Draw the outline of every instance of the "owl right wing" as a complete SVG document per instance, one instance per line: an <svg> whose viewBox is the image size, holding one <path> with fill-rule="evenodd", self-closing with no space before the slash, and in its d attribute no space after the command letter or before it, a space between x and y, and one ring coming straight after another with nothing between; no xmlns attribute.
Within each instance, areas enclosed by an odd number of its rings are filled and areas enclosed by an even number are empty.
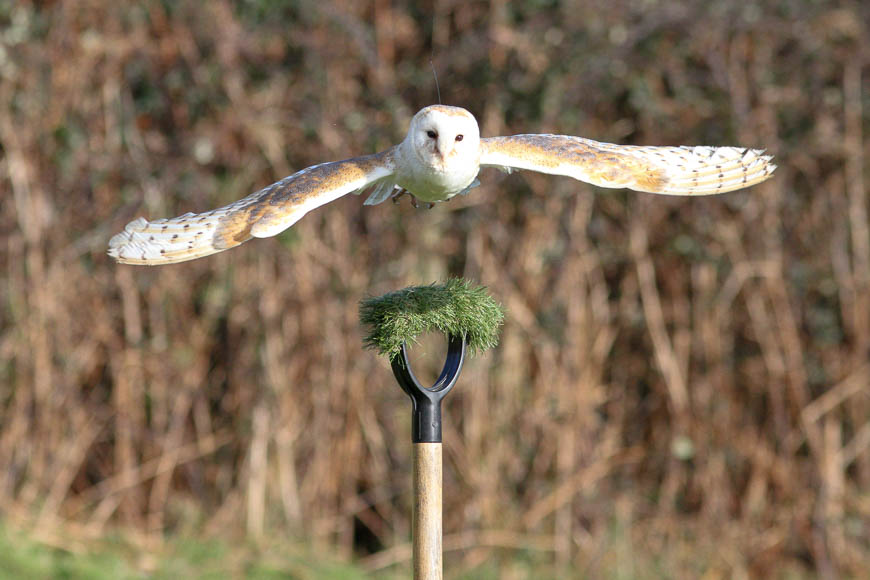
<svg viewBox="0 0 870 580"><path fill-rule="evenodd" d="M359 193L371 187L375 187L375 195L382 191L390 192L395 187L394 176L395 168L394 147L381 153L308 167L234 203L200 214L188 213L174 218L149 221L141 217L127 224L123 231L112 237L109 242L108 254L119 262L128 264L157 265L176 263L210 255L236 246L254 237L263 238L277 235L294 224L310 211L349 193Z"/></svg>
<svg viewBox="0 0 870 580"><path fill-rule="evenodd" d="M638 191L672 195L711 195L748 187L768 179L776 167L762 150L733 147L681 146L638 146L610 144L579 137L561 135L529 134L481 139L481 166L494 166L504 170L519 169L531 170L549 174L562 175L606 188L626 188Z"/></svg>

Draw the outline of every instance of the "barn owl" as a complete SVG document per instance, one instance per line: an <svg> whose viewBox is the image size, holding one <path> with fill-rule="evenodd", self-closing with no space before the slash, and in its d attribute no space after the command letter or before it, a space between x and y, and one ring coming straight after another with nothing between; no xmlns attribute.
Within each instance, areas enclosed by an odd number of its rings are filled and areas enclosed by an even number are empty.
<svg viewBox="0 0 870 580"><path fill-rule="evenodd" d="M465 193L479 184L477 177L481 167L495 167L507 172L518 169L565 176L606 188L622 188L668 195L711 195L744 188L768 179L776 167L762 150L733 147L669 147L613 145L575 136L532 134L481 138L475 117L464 108L436 105L423 108L413 118L404 141L380 153L310 166L232 204L200 214L189 213L173 218L148 221L140 216L109 241L108 254L121 263L155 265L186 261L229 249L250 239L274 236L287 229L312 210L345 195L372 190L365 204L372 205L406 194L431 205Z"/></svg>

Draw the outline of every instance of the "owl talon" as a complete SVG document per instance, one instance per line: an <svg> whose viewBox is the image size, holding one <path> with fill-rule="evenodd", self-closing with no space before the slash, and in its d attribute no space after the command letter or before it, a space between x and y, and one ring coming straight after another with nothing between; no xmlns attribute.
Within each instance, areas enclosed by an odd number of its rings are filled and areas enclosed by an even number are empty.
<svg viewBox="0 0 870 580"><path fill-rule="evenodd" d="M412 204L415 197L411 194L405 188L401 188L392 194L391 198L393 203L398 205L401 197L408 195L412 198Z"/></svg>
<svg viewBox="0 0 870 580"><path fill-rule="evenodd" d="M391 197L394 204L398 204L401 197L406 195L410 197L410 201L412 206L416 209L420 207L418 198L411 193L407 189L402 188L395 192ZM435 206L435 202L427 202L428 209L431 209Z"/></svg>

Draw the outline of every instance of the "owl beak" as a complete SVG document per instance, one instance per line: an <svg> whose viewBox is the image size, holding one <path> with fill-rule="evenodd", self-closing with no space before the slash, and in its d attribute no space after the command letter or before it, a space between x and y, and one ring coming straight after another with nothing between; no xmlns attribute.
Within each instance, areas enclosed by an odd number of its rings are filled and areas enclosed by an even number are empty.
<svg viewBox="0 0 870 580"><path fill-rule="evenodd" d="M442 163L446 163L447 158L450 153L450 143L443 140L439 138L435 145L435 153L440 159Z"/></svg>
<svg viewBox="0 0 870 580"><path fill-rule="evenodd" d="M439 161L442 166L446 163L446 158L447 156L446 154L437 143L434 148L435 158Z"/></svg>

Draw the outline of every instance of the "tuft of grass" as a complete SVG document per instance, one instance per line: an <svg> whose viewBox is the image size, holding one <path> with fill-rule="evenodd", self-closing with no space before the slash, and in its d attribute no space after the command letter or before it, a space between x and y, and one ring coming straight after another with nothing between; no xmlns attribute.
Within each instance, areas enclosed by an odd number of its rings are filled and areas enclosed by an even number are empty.
<svg viewBox="0 0 870 580"><path fill-rule="evenodd" d="M474 356L498 344L498 332L504 318L503 308L487 292L486 287L472 285L470 281L460 278L452 278L439 285L415 286L388 293L382 296L365 299L360 302L360 322L370 330L363 340L366 348L374 349L391 360L399 353L403 343L415 342L421 334L436 330L448 335L460 336L465 334L469 353Z"/></svg>
<svg viewBox="0 0 870 580"><path fill-rule="evenodd" d="M69 540L72 549L61 548L67 541L66 535L53 536L54 546L46 545L24 531L13 528L0 519L0 578L7 580L42 578L73 580L173 580L178 578L205 579L236 578L250 580L290 579L347 580L363 580L370 577L362 567L304 543L283 541L279 534L274 541L252 544L242 541L218 540L186 535L168 535L164 547L153 551L138 546L122 533L101 539ZM402 562L376 577L394 579L407 578L407 571Z"/></svg>

